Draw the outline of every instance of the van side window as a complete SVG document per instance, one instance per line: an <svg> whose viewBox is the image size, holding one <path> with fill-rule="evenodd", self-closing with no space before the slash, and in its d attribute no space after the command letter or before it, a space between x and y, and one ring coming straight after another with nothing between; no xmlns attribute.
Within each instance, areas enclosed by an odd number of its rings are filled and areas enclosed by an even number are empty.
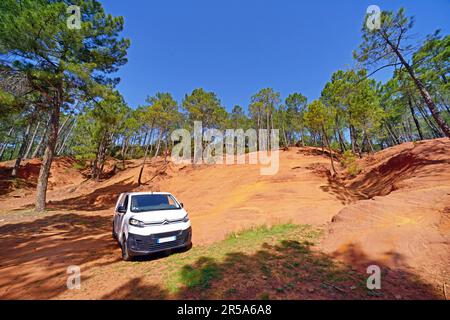
<svg viewBox="0 0 450 320"><path fill-rule="evenodd" d="M129 197L127 194L124 200L123 205L126 209L128 209L128 201Z"/></svg>

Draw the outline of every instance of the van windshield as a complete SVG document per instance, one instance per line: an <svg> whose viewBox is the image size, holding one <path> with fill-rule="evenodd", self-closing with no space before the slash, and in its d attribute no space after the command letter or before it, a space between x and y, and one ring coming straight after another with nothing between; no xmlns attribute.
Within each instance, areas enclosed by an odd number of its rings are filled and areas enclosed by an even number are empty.
<svg viewBox="0 0 450 320"><path fill-rule="evenodd" d="M181 207L171 195L163 194L153 194L149 195L135 195L131 197L131 212L141 212L163 210L167 210L180 209Z"/></svg>

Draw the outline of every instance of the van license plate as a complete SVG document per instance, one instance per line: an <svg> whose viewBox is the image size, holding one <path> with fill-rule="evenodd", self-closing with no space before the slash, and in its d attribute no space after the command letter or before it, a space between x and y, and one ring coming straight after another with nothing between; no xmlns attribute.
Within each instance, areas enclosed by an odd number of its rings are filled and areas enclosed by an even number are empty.
<svg viewBox="0 0 450 320"><path fill-rule="evenodd" d="M161 238L157 240L157 243L164 243L174 241L176 240L176 236L172 236L172 237Z"/></svg>

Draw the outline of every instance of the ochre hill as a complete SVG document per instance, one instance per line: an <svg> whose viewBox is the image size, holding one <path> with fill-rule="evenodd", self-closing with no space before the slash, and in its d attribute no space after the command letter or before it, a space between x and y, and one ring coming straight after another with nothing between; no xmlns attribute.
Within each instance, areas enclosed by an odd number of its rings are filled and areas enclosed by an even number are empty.
<svg viewBox="0 0 450 320"><path fill-rule="evenodd" d="M79 170L75 161L70 158L59 158L53 164L51 174L51 187L48 193L49 212L42 215L32 213L37 175L40 162L36 159L24 161L19 172L19 179L8 180L7 173L13 162L0 163L1 184L0 203L0 249L3 255L0 270L4 276L0 281L0 297L29 298L70 297L70 295L54 289L64 285L58 274L64 274L67 263L80 265L90 270L89 276L95 278L97 268L118 264L119 250L110 239L110 226L113 209L118 193L135 190L170 191L184 204L191 217L194 233L194 245L207 245L223 240L228 234L260 225L273 225L285 223L308 224L323 232L319 247L321 251L347 263L351 263L356 269L365 267L373 261L389 268L415 274L424 281L439 287L449 278L450 245L450 139L438 139L400 145L363 158L356 163L362 170L356 177L350 178L342 167L333 179L329 170L329 158L317 148L293 148L280 152L280 170L274 176L261 176L258 165L203 165L199 166L166 164L162 158L153 159L145 167L142 186L137 185L141 160L126 161L126 170L116 169L122 165L114 160L108 160L105 177L98 182L87 179L86 170ZM111 291L123 284L118 277L98 292ZM81 298L100 298L101 294L96 295L92 292L78 293ZM45 279L48 292L32 285ZM109 279L115 279L115 270L107 270ZM18 283L9 279L22 279Z"/></svg>

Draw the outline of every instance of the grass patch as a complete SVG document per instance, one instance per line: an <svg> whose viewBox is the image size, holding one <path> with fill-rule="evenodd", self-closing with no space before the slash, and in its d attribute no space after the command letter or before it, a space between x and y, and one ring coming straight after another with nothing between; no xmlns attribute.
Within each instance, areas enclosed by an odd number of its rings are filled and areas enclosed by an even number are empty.
<svg viewBox="0 0 450 320"><path fill-rule="evenodd" d="M216 278L220 275L220 270L217 264L213 259L207 258L202 258L197 262L196 268L191 265L187 265L183 266L180 272L180 279L183 284L188 288L199 287L204 289L209 288L210 281Z"/></svg>
<svg viewBox="0 0 450 320"><path fill-rule="evenodd" d="M257 227L237 233L233 233L228 236L222 241L206 246L195 246L189 251L185 253L177 254L172 255L166 258L165 265L166 264L164 279L165 286L171 293L175 293L184 288L203 290L210 287L212 281L221 279L229 268L234 268L241 274L252 273L253 271L245 267L246 255L253 254L257 252L264 254L261 250L266 246L271 246L286 241L288 246L292 246L300 252L306 250L302 247L294 244L289 241L305 241L312 244L316 241L321 233L306 225L284 224L269 227L265 226ZM262 263L260 267L262 273L268 277L271 277L271 269Z"/></svg>
<svg viewBox="0 0 450 320"><path fill-rule="evenodd" d="M74 163L73 163L72 167L73 169L81 171L87 168L87 164L85 160L81 159L79 159Z"/></svg>

